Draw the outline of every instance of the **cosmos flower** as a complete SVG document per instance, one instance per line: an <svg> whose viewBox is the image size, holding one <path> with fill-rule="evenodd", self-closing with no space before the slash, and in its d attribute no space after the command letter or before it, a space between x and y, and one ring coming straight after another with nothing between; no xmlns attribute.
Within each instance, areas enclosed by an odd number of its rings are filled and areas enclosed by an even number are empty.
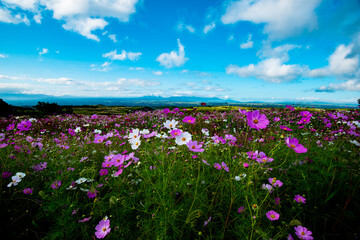
<svg viewBox="0 0 360 240"><path fill-rule="evenodd" d="M185 116L183 120L183 122L192 124L195 123L196 118L195 118L191 116Z"/></svg>
<svg viewBox="0 0 360 240"><path fill-rule="evenodd" d="M175 138L175 143L179 145L184 145L188 143L192 138L191 134L187 132L184 132L182 133L178 136Z"/></svg>
<svg viewBox="0 0 360 240"><path fill-rule="evenodd" d="M250 127L256 129L256 130L265 129L269 123L269 120L267 119L265 114L260 114L259 110L255 110L255 111L247 113L247 122Z"/></svg>
<svg viewBox="0 0 360 240"><path fill-rule="evenodd" d="M171 120L167 120L164 124L164 127L168 129L175 129L178 123L178 121L177 121L173 119L174 120L169 121Z"/></svg>
<svg viewBox="0 0 360 240"><path fill-rule="evenodd" d="M110 220L108 219L104 219L106 220L101 220L97 226L95 227L96 233L95 231L95 236L99 239L100 239L104 238L107 234L109 234L111 230L110 225Z"/></svg>
<svg viewBox="0 0 360 240"><path fill-rule="evenodd" d="M302 197L304 196L296 195L294 199L296 202L301 203L306 203L306 198Z"/></svg>
<svg viewBox="0 0 360 240"><path fill-rule="evenodd" d="M281 125L280 128L286 131L293 131L293 130L285 126Z"/></svg>
<svg viewBox="0 0 360 240"><path fill-rule="evenodd" d="M197 143L199 142L190 140L186 145L187 145L190 151L197 152L202 152L205 150L201 148L203 144L199 144Z"/></svg>
<svg viewBox="0 0 360 240"><path fill-rule="evenodd" d="M280 215L276 212L272 210L270 212L269 210L266 214L267 218L272 221L277 220L278 220Z"/></svg>
<svg viewBox="0 0 360 240"><path fill-rule="evenodd" d="M303 240L311 240L314 238L310 235L313 233L306 228L307 227L298 226L293 228L295 229L295 233L297 236L299 238Z"/></svg>
<svg viewBox="0 0 360 240"><path fill-rule="evenodd" d="M307 152L307 147L306 149L303 145L299 144L299 142L297 138L286 137L285 140L286 143L288 147L292 148L296 153L303 153Z"/></svg>
<svg viewBox="0 0 360 240"><path fill-rule="evenodd" d="M32 194L33 190L30 188L25 188L23 191L23 193L27 195Z"/></svg>
<svg viewBox="0 0 360 240"><path fill-rule="evenodd" d="M51 188L56 189L60 187L61 185L61 181L56 181L58 180L54 181L51 185Z"/></svg>

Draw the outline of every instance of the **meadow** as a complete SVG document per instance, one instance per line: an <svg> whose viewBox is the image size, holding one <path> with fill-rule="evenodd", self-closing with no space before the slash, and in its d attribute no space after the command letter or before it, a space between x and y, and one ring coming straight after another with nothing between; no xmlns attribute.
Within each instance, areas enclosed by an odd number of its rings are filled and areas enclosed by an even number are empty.
<svg viewBox="0 0 360 240"><path fill-rule="evenodd" d="M360 118L359 110L341 110L303 109L287 106L286 108L240 109L235 107L212 109L164 109L149 111L137 111L120 115L82 114L60 115L33 118L25 116L0 119L1 194L0 198L2 223L0 234L8 239L357 239L360 234L360 196L359 192L360 176Z"/></svg>

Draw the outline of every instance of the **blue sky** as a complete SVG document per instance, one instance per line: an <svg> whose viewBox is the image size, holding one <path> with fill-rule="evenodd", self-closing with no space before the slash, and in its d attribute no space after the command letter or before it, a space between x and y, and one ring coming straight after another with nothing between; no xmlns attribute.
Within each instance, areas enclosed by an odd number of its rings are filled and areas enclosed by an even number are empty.
<svg viewBox="0 0 360 240"><path fill-rule="evenodd" d="M360 96L360 2L356 0L242 0L238 1L216 0L183 1L128 0L0 0L0 96L35 96L41 95L58 96L112 97L164 96L194 96L228 98L240 101L317 101L355 103Z"/></svg>

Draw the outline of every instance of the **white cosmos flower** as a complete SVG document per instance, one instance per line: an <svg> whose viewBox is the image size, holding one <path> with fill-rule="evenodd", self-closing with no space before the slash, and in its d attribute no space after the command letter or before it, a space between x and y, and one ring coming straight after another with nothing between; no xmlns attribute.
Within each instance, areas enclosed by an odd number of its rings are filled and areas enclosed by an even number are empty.
<svg viewBox="0 0 360 240"><path fill-rule="evenodd" d="M18 185L19 182L21 182L22 178L18 177L20 176L15 175L13 176L12 177L12 182L11 182L6 186L9 187Z"/></svg>
<svg viewBox="0 0 360 240"><path fill-rule="evenodd" d="M81 129L82 128L78 127L73 131L76 133L82 132L81 131Z"/></svg>
<svg viewBox="0 0 360 240"><path fill-rule="evenodd" d="M130 143L132 142L130 141L137 140L140 138L140 133L139 129L133 129L131 133L130 133L128 137Z"/></svg>
<svg viewBox="0 0 360 240"><path fill-rule="evenodd" d="M22 172L17 172L16 175L17 176L22 179L23 178L27 175L26 174Z"/></svg>
<svg viewBox="0 0 360 240"><path fill-rule="evenodd" d="M178 123L178 121L176 121L173 119L174 120L169 121L171 120L167 120L164 124L164 128L165 127L169 129L173 129L177 127L176 126Z"/></svg>
<svg viewBox="0 0 360 240"><path fill-rule="evenodd" d="M90 182L91 180L87 178L80 178L74 182L78 183L76 184L81 184L85 182Z"/></svg>
<svg viewBox="0 0 360 240"><path fill-rule="evenodd" d="M184 145L188 143L192 138L191 134L187 132L183 132L181 135L177 136L175 140L176 144L180 145Z"/></svg>
<svg viewBox="0 0 360 240"><path fill-rule="evenodd" d="M144 129L140 131L140 134L145 135L150 133L150 131L148 129Z"/></svg>
<svg viewBox="0 0 360 240"><path fill-rule="evenodd" d="M133 140L131 143L131 148L134 150L138 148L140 146L141 142L139 138L137 140Z"/></svg>

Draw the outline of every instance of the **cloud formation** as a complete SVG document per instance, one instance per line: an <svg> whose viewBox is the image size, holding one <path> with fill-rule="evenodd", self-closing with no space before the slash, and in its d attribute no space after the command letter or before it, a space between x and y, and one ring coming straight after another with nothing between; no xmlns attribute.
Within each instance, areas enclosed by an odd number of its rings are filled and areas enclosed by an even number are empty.
<svg viewBox="0 0 360 240"><path fill-rule="evenodd" d="M282 39L299 34L305 30L309 30L310 31L317 27L317 17L315 10L320 4L321 0L308 0L304 2L303 0L241 0L232 2L228 5L225 13L220 20L225 24L233 24L239 21L249 21L258 24L265 24L263 32L269 35L269 38L275 40Z"/></svg>
<svg viewBox="0 0 360 240"><path fill-rule="evenodd" d="M127 52L124 50L122 50L121 54L117 54L117 50L112 50L114 51L111 51L102 55L105 58L107 58L111 60L118 60L123 61L127 59L134 61L139 60L139 59L142 54L141 52Z"/></svg>
<svg viewBox="0 0 360 240"><path fill-rule="evenodd" d="M102 30L108 23L104 18L114 18L121 22L128 22L131 14L136 12L135 6L139 0L106 0L102 1L96 0L19 0L1 0L7 8L0 8L0 22L12 23L17 24L23 22L29 25L30 23L26 15L30 12L35 16L33 18L36 23L40 24L42 19L41 14L42 11L52 11L54 19L65 21L65 24L62 25L65 30L70 30L76 32L85 37L92 40L100 41L99 37L92 33L96 30ZM23 9L23 13L15 14L13 10L17 8Z"/></svg>
<svg viewBox="0 0 360 240"><path fill-rule="evenodd" d="M163 53L157 57L156 62L157 60L160 64L161 65L167 68L178 67L184 65L187 60L189 59L185 57L185 54L184 47L181 43L179 39L177 39L178 45L178 51L172 51L169 53Z"/></svg>

